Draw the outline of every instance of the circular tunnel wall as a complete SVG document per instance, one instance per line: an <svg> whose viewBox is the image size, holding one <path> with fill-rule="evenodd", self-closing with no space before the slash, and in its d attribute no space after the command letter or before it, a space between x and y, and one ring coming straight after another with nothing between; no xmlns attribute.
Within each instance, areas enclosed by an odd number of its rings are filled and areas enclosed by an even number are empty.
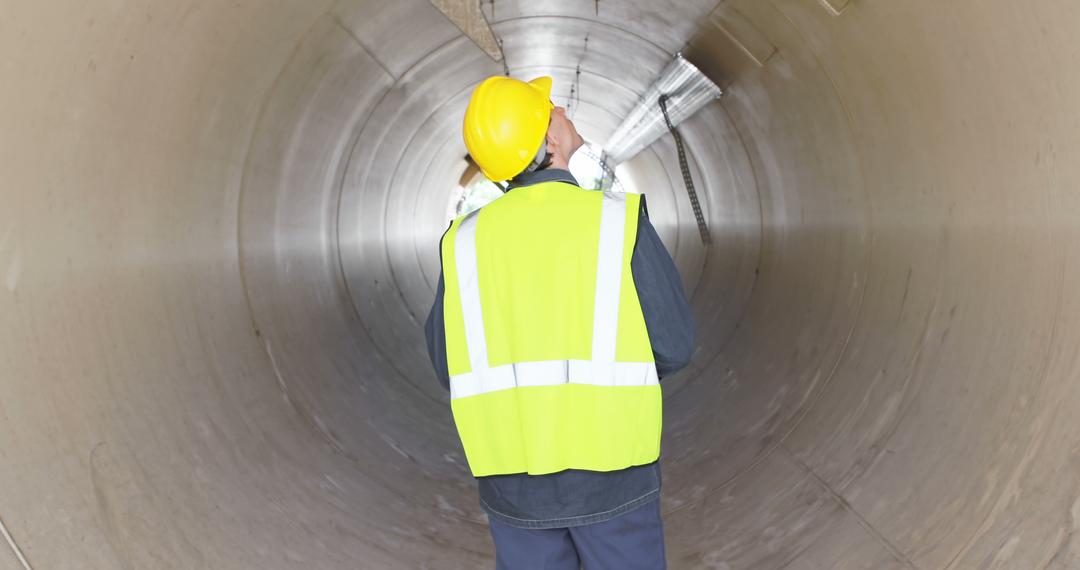
<svg viewBox="0 0 1080 570"><path fill-rule="evenodd" d="M0 21L0 162L4 171L0 215L0 568L472 568L492 566L490 539L442 392L427 360L421 326L433 299L449 189L461 174L460 117L471 87L490 74L554 75L556 104L567 104L585 138L603 142L678 50L720 83L727 93L681 126L714 244L702 246L669 136L625 165L683 276L698 322L698 344L690 368L665 381L664 512L671 568L1072 568L1080 566L1079 299L1080 157L1080 8L1064 0L1037 3L840 0L492 3L483 9L506 59L496 63L428 1L186 2L13 3Z"/></svg>

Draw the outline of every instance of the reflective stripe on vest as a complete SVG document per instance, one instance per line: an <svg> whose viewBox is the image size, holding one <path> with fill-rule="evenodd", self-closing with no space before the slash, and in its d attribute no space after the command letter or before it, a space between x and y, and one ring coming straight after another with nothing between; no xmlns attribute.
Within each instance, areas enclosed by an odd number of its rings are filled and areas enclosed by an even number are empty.
<svg viewBox="0 0 1080 570"><path fill-rule="evenodd" d="M447 317L447 353L456 352L461 369L467 352L467 370L451 370L452 411L474 476L524 472L539 474L569 469L613 470L654 461L659 455L661 393L629 265L636 228L639 196L587 191L557 182L523 189L533 195L510 194L456 222L443 245L447 286L444 307ZM509 322L498 304L482 294L484 265L478 259L478 228L485 225L485 214L522 222L523 231L538 231L528 208L540 208L537 215L563 208L580 214L562 233L548 229L544 239L570 241L551 245L579 248L581 236L597 236L596 252L553 262L557 266L542 269L558 272L562 263L570 281L583 291L582 259L595 259L595 282L588 281L592 298L591 342L585 359L569 340L560 359L500 362L493 366L489 357L490 332L484 318L497 318L503 334L545 324ZM620 339L640 348L631 355L635 361L618 361ZM580 213L591 211L599 200L598 219ZM620 326L620 311L632 321ZM502 297L517 294L527 283ZM556 329L553 334L581 332ZM635 233L628 236L627 219ZM512 279L527 279L511 272Z"/></svg>

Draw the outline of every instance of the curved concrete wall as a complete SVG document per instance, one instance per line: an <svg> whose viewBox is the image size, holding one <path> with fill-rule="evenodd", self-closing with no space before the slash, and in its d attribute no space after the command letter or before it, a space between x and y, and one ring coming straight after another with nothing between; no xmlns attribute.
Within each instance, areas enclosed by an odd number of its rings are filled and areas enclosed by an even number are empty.
<svg viewBox="0 0 1080 570"><path fill-rule="evenodd" d="M464 152L456 129L470 86L502 70L426 0L242 0L224 3L116 1L7 2L0 23L0 508L0 568L477 568L491 565L491 545L442 392L430 372L420 332L438 272L437 243ZM484 3L513 74L555 74L557 102L564 102L581 68L573 113L586 137L601 142L679 49L724 84L728 94L682 126L716 245L705 251L698 238L669 137L627 164L682 272L699 318L699 346L691 369L665 382L664 504L671 566L678 569L803 568L1080 568L1080 124L1080 6L1073 2L817 0Z"/></svg>

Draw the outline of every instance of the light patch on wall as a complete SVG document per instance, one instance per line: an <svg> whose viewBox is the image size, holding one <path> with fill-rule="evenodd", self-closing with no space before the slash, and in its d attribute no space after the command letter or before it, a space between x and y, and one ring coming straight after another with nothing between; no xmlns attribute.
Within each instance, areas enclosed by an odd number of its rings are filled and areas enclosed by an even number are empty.
<svg viewBox="0 0 1080 570"><path fill-rule="evenodd" d="M16 290L22 269L22 258L21 251L17 250L13 255L11 260L8 266L5 278L5 283L9 292L13 292Z"/></svg>
<svg viewBox="0 0 1080 570"><path fill-rule="evenodd" d="M9 292L14 292L18 285L22 270L22 255L21 248L16 244L10 247L9 244L12 240L13 228L9 226L4 232L3 236L0 240L0 258L3 262L0 267L5 267L4 276L4 282Z"/></svg>

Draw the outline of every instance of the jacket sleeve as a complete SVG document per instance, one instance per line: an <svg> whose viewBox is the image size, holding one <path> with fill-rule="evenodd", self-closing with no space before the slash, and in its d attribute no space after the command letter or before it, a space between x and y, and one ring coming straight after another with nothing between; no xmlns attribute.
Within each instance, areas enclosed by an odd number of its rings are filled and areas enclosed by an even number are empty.
<svg viewBox="0 0 1080 570"><path fill-rule="evenodd" d="M433 305L426 322L425 329L428 353L437 378L446 390L450 389L447 359L443 307L444 285L443 275L440 273L438 284Z"/></svg>
<svg viewBox="0 0 1080 570"><path fill-rule="evenodd" d="M442 241L445 237L445 232L439 246L440 256L440 274L433 304L425 325L425 331L428 353L437 379L448 392L450 388L446 345L443 304L445 289L444 276L441 270L441 263Z"/></svg>
<svg viewBox="0 0 1080 570"><path fill-rule="evenodd" d="M636 244L631 260L631 267L655 360L658 373L661 378L669 376L688 365L695 348L695 324L678 270L643 209L639 220Z"/></svg>

